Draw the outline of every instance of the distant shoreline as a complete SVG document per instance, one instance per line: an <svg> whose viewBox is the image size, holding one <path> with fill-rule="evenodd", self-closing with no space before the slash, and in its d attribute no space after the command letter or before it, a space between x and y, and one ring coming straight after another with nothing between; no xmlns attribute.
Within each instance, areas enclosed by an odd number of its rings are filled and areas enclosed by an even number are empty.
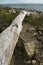
<svg viewBox="0 0 43 65"><path fill-rule="evenodd" d="M34 10L38 11L43 12L43 4L0 4L2 6L12 8L21 9L30 10Z"/></svg>

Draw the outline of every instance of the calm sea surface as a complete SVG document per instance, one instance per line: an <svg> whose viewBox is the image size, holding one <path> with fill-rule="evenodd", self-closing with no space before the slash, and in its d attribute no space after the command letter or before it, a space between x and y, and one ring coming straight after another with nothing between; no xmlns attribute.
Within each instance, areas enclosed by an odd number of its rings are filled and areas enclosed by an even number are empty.
<svg viewBox="0 0 43 65"><path fill-rule="evenodd" d="M42 11L43 13L43 4L8 4L3 6L6 6L16 8L26 8L24 9L35 10L33 9L40 11Z"/></svg>

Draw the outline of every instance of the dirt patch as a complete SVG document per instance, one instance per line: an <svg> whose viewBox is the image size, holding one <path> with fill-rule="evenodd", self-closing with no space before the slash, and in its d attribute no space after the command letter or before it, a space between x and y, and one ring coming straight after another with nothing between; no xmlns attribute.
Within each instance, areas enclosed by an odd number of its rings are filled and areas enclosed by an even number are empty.
<svg viewBox="0 0 43 65"><path fill-rule="evenodd" d="M42 49L42 44L40 43L43 43L42 39L43 36L40 37L38 37L41 35L39 34L34 26L30 24L26 23L23 24L23 29L20 35L20 37L15 48L14 53L12 58L11 63L10 65L40 65L41 62L42 64L43 59L41 61L41 56L43 58L42 56L42 52L41 47ZM41 38L41 39L40 39L41 41L39 41L39 39L40 38ZM40 45L39 46L39 44L40 44Z"/></svg>

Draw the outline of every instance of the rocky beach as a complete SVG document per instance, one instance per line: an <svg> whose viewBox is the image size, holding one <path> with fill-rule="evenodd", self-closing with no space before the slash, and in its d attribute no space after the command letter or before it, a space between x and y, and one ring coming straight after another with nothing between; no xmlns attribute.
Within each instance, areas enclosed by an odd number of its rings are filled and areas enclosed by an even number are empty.
<svg viewBox="0 0 43 65"><path fill-rule="evenodd" d="M31 13L29 17L29 15L29 13L27 13L28 15L25 16L27 17L25 17L23 22L22 25L23 26L22 31L20 35L17 43L12 57L10 65L43 65L43 12L40 12L35 10L31 11L33 10L29 11L31 10L26 10L27 12L32 12L32 15ZM0 8L0 12L1 10L0 15L0 32L1 34L3 30L4 31L11 23L14 18L18 16L17 15L21 12L23 11L20 9L15 9L11 8L13 9L5 8Z"/></svg>

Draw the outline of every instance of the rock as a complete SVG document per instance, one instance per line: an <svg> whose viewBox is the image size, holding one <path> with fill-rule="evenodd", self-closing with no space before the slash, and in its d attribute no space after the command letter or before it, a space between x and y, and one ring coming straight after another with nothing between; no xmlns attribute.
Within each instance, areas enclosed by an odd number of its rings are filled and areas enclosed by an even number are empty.
<svg viewBox="0 0 43 65"><path fill-rule="evenodd" d="M40 63L40 65L43 65L43 63Z"/></svg>
<svg viewBox="0 0 43 65"><path fill-rule="evenodd" d="M39 35L43 36L43 32L42 31L38 31Z"/></svg>
<svg viewBox="0 0 43 65"><path fill-rule="evenodd" d="M32 56L34 54L35 42L33 41L25 43L24 44L25 48L28 55L28 56Z"/></svg>
<svg viewBox="0 0 43 65"><path fill-rule="evenodd" d="M32 36L36 36L37 34L35 31Z"/></svg>
<svg viewBox="0 0 43 65"><path fill-rule="evenodd" d="M37 36L39 42L40 40L43 44L43 36Z"/></svg>
<svg viewBox="0 0 43 65"><path fill-rule="evenodd" d="M36 31L37 30L33 27L29 27L31 28L28 30L32 31Z"/></svg>
<svg viewBox="0 0 43 65"><path fill-rule="evenodd" d="M40 32L39 30L39 34L42 34L41 30Z"/></svg>
<svg viewBox="0 0 43 65"><path fill-rule="evenodd" d="M36 65L37 61L36 63L36 60L32 60L32 64L35 65Z"/></svg>

